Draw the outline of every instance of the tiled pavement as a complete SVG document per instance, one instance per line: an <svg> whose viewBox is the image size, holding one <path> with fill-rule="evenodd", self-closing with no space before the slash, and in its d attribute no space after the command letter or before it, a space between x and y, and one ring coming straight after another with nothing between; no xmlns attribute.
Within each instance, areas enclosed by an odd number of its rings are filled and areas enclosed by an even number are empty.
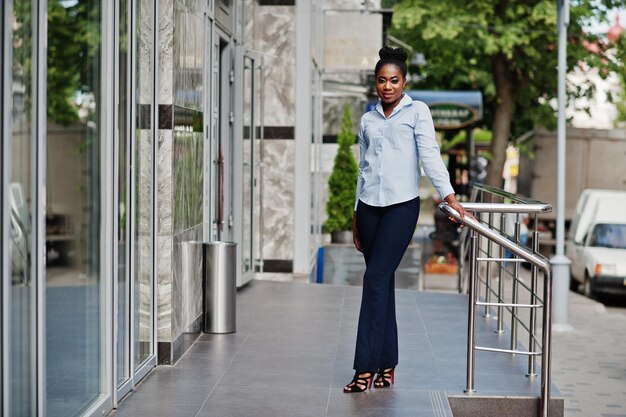
<svg viewBox="0 0 626 417"><path fill-rule="evenodd" d="M461 394L465 385L466 297L460 295L397 290L397 310L400 339L400 359L395 386L386 390L375 389L361 394L344 395L340 389L351 379L356 327L361 290L357 287L281 282L254 281L238 292L238 316L237 333L229 335L202 335L176 365L156 368L111 415L115 417L162 417L229 416L244 417L353 416L450 417L451 413L445 398L445 394ZM481 393L503 395L537 395L540 380L524 378L526 359L477 351L476 387ZM482 343L505 347L507 340L500 340L485 321L478 321L477 334Z"/></svg>
<svg viewBox="0 0 626 417"><path fill-rule="evenodd" d="M573 326L573 330L566 332L554 332L553 337L553 381L559 388L565 399L565 417L626 417L626 316L620 314L608 312L603 305L571 291L569 297L569 323Z"/></svg>

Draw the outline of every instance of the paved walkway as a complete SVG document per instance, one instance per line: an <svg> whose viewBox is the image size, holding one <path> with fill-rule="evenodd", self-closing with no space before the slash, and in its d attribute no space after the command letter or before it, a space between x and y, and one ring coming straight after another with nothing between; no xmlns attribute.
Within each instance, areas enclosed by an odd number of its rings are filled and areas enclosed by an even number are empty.
<svg viewBox="0 0 626 417"><path fill-rule="evenodd" d="M386 390L375 389L361 394L345 395L340 389L351 379L356 327L361 288L357 287L280 282L253 281L238 293L238 332L230 335L202 335L176 365L158 367L145 380L111 415L117 417L194 417L198 416L243 417L353 416L450 417L451 411L445 399L448 394L461 394L465 386L466 297L461 295L397 290L397 308L400 337L400 362L394 387ZM531 396L539 392L539 379L525 378L526 359L477 351L476 387L483 394ZM504 348L507 340L500 340L485 321L478 321L477 336L485 343Z"/></svg>
<svg viewBox="0 0 626 417"><path fill-rule="evenodd" d="M570 291L569 300L569 321L574 329L567 332L554 332L553 337L553 381L559 388L565 399L565 417L626 417L626 315L609 312L602 304Z"/></svg>

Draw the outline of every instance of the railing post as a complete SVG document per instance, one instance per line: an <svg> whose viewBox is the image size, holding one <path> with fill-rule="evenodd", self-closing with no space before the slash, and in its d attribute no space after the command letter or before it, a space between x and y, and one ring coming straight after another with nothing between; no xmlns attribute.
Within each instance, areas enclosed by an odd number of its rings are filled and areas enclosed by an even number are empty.
<svg viewBox="0 0 626 417"><path fill-rule="evenodd" d="M536 309L532 308L530 311L529 337L528 346L530 353L536 353L536 336L537 332L536 321ZM536 294L538 267L532 264L531 269L531 281L530 304L536 304L537 300ZM533 253L538 255L539 249L539 239L537 215L535 215L533 221L534 224L533 229ZM536 376L536 358L534 355L530 355L528 359L528 371L527 376L532 377Z"/></svg>
<svg viewBox="0 0 626 417"><path fill-rule="evenodd" d="M504 267L502 262L499 262L498 265L499 276L498 285L498 302L501 303L504 301L503 298L504 287L503 272ZM500 305L497 310L498 311L497 322L497 329L496 333L500 334L504 332L503 319L504 308ZM500 220L500 230L502 230L505 220L505 214L503 213ZM501 245L499 248L499 256L501 259L504 258L504 249Z"/></svg>
<svg viewBox="0 0 626 417"><path fill-rule="evenodd" d="M491 274L492 264L487 262L486 267L486 274L485 281L486 279L485 290L485 300L487 303L491 302ZM492 257L492 241L488 239L487 244L487 257L490 258ZM484 315L485 318L490 318L491 314L490 306L486 305L485 304ZM488 215L488 223L489 227L493 227L493 213L490 212Z"/></svg>
<svg viewBox="0 0 626 417"><path fill-rule="evenodd" d="M514 351L517 347L518 329L518 320L517 313L518 311L517 307L511 307L511 332L510 349ZM520 262L515 262L513 265L512 299L512 304L517 304L518 300L519 284L518 286ZM519 245L520 235L520 229L519 214L517 214L515 223L514 238L515 243ZM516 259L520 258L516 255L512 255L512 258Z"/></svg>
<svg viewBox="0 0 626 417"><path fill-rule="evenodd" d="M460 237L459 256L458 280L458 291L460 294L463 293L464 282L465 272L465 261L466 263L465 254L465 239L462 232Z"/></svg>
<svg viewBox="0 0 626 417"><path fill-rule="evenodd" d="M476 231L470 229L469 246L470 244L469 263L469 283L468 306L468 330L467 353L466 388L463 392L470 394L475 392L474 385L475 340L475 304L477 288L476 282L477 250L478 239Z"/></svg>
<svg viewBox="0 0 626 417"><path fill-rule="evenodd" d="M551 385L551 362L552 306L552 275L550 270L544 272L543 316L542 355L541 384L541 395L540 412L542 417L548 417L549 413L549 408Z"/></svg>

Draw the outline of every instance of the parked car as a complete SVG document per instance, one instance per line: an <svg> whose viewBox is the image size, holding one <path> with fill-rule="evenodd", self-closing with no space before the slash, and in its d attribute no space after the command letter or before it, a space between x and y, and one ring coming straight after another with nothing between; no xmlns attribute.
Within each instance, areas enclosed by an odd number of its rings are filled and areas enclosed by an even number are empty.
<svg viewBox="0 0 626 417"><path fill-rule="evenodd" d="M586 295L591 297L601 293L615 293L626 294L626 191L588 189L583 191L577 203L570 228L570 232L566 246L566 254L571 261L571 286L578 289Z"/></svg>

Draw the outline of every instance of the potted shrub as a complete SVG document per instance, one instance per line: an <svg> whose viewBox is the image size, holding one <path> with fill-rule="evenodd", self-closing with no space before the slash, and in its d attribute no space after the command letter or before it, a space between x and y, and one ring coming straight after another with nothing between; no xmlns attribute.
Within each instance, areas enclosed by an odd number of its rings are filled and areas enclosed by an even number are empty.
<svg viewBox="0 0 626 417"><path fill-rule="evenodd" d="M358 168L351 147L355 142L355 138L350 107L346 105L343 112L341 129L338 136L338 143L339 147L334 162L333 169L328 181L329 191L329 196L326 208L328 217L324 225L325 232L331 233L331 242L336 243L352 243L352 226Z"/></svg>

